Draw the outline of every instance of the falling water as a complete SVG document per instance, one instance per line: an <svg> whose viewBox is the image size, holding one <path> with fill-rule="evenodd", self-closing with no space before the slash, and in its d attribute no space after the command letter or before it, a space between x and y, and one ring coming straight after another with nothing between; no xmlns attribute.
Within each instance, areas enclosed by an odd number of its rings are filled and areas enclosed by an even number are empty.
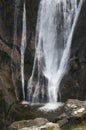
<svg viewBox="0 0 86 130"><path fill-rule="evenodd" d="M78 18L83 2L83 0L80 0L79 4L78 5L78 0L41 0L39 8L37 23L36 33L36 37L35 50L36 48L34 63L33 69L31 77L28 82L28 98L29 102L37 103L40 102L44 102L55 103L58 101L58 97L59 87L62 79L66 71L69 58L70 54L70 49L73 35L76 23L77 23Z"/></svg>
<svg viewBox="0 0 86 130"><path fill-rule="evenodd" d="M23 12L23 21L22 30L22 34L21 47L21 74L22 88L23 96L23 100L25 100L25 95L24 84L25 86L24 79L24 57L26 45L27 44L26 41L26 10L25 3L24 1Z"/></svg>

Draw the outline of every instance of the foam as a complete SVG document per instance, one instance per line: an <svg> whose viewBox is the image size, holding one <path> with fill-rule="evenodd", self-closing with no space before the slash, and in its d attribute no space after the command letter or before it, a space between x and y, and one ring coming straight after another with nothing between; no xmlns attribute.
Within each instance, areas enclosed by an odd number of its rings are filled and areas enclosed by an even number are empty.
<svg viewBox="0 0 86 130"><path fill-rule="evenodd" d="M63 103L59 102L55 103L48 103L38 109L38 110L48 112L57 110L59 107L63 106Z"/></svg>

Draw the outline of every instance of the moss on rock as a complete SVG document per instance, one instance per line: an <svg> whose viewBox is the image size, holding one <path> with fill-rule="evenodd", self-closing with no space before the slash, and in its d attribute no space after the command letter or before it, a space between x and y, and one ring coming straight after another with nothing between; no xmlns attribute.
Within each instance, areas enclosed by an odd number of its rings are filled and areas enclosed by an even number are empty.
<svg viewBox="0 0 86 130"><path fill-rule="evenodd" d="M54 130L54 127L49 127L45 130Z"/></svg>
<svg viewBox="0 0 86 130"><path fill-rule="evenodd" d="M65 128L62 130L86 130L86 120L82 121L81 123L77 124L69 125Z"/></svg>

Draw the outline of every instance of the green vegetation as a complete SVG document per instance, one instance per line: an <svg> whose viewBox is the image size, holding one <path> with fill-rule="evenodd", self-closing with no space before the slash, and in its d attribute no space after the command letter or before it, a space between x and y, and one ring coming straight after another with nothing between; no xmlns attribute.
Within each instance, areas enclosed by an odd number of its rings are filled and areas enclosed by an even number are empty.
<svg viewBox="0 0 86 130"><path fill-rule="evenodd" d="M53 130L55 128L53 127L48 127L47 130Z"/></svg>
<svg viewBox="0 0 86 130"><path fill-rule="evenodd" d="M86 120L84 121L83 121L79 124L67 126L67 127L62 130L86 130Z"/></svg>

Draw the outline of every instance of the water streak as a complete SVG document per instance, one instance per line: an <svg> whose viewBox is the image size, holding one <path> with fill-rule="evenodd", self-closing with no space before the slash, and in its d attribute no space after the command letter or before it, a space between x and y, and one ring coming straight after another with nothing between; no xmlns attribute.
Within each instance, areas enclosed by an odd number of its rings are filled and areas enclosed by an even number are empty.
<svg viewBox="0 0 86 130"><path fill-rule="evenodd" d="M23 96L23 100L25 100L25 90L24 89L25 84L24 80L25 82L24 73L24 58L26 46L27 45L26 38L26 10L25 3L24 1L23 12L23 20L22 33L21 47L21 74L22 88Z"/></svg>

